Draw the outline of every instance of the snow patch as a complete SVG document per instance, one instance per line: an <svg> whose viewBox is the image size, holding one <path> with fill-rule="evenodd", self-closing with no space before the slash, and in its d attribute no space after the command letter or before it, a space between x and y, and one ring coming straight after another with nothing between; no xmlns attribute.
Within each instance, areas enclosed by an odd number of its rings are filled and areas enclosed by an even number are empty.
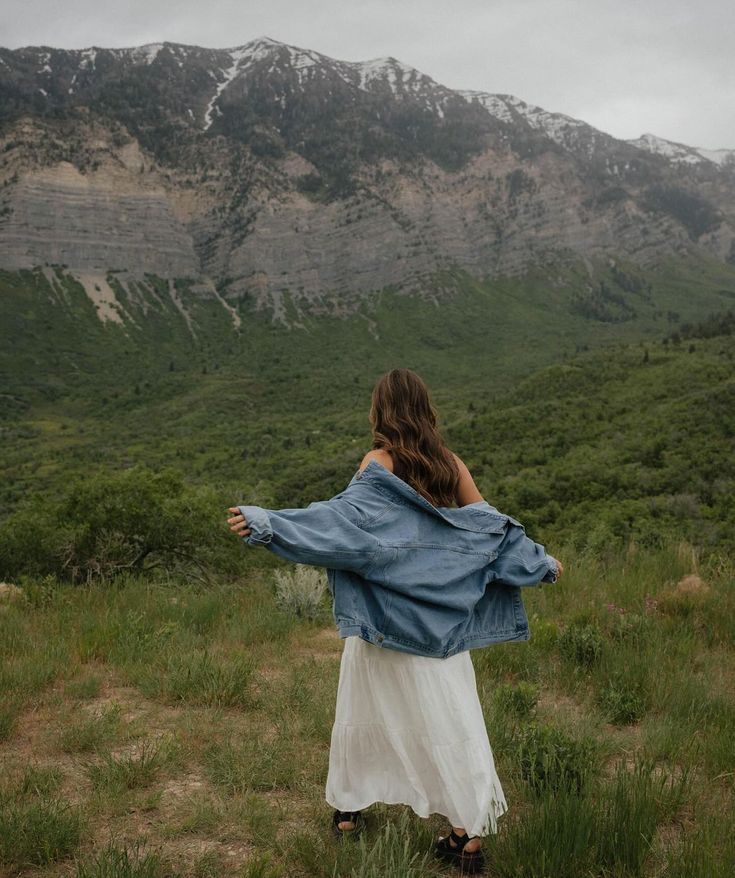
<svg viewBox="0 0 735 878"><path fill-rule="evenodd" d="M533 128L544 133L553 140L562 145L567 145L570 133L585 129L593 131L592 127L586 123L562 113L552 113L538 106L530 104L513 95L502 94L498 95L487 94L483 92L463 90L459 92L467 100L477 99L490 113L505 122L511 122L514 117L514 112L521 116Z"/></svg>
<svg viewBox="0 0 735 878"><path fill-rule="evenodd" d="M545 134L551 140L567 149L574 147L584 149L588 157L594 152L596 137L605 135L585 122L562 113L547 111L540 107L528 103L513 95L505 94L493 94L472 90L458 90L459 94L470 102L477 100L492 115L504 122L511 123L517 115L524 119L530 127ZM586 138L579 138L584 134Z"/></svg>
<svg viewBox="0 0 735 878"><path fill-rule="evenodd" d="M638 148L663 157L674 163L696 165L705 161L714 163L719 166L735 161L735 150L722 149L716 150L710 150L703 148L689 146L662 138L650 133L645 133L640 138L627 140L626 142Z"/></svg>
<svg viewBox="0 0 735 878"><path fill-rule="evenodd" d="M143 61L147 66L153 63L164 46L162 43L152 43L130 49L130 55L134 61Z"/></svg>
<svg viewBox="0 0 735 878"><path fill-rule="evenodd" d="M133 60L135 63L142 62L148 65L152 64L156 59L161 50L165 47L163 43L152 43L136 47L114 48L103 50L110 53L117 59L127 57ZM92 48L83 50L82 54L91 54L93 63L96 53L96 49Z"/></svg>
<svg viewBox="0 0 735 878"><path fill-rule="evenodd" d="M95 62L97 54L97 50L94 48L82 50L82 60L79 66L80 69L86 69L88 68L95 69Z"/></svg>
<svg viewBox="0 0 735 878"><path fill-rule="evenodd" d="M222 81L217 84L214 95L210 100L206 109L204 119L204 130L206 130L211 126L213 119L213 112L217 110L217 115L221 115L221 110L215 106L216 102L221 94L230 82L234 79L237 74L238 68L238 60L233 60L232 64L229 68L218 71L224 76ZM218 78L212 73L213 78Z"/></svg>
<svg viewBox="0 0 735 878"><path fill-rule="evenodd" d="M283 46L284 44L265 36L259 37L239 46L229 48L224 50L230 54L248 49L259 54L263 57L275 48Z"/></svg>
<svg viewBox="0 0 735 878"><path fill-rule="evenodd" d="M49 64L50 56L49 52L42 51L38 53L38 62L44 65L36 71L37 76L38 74L53 73L52 69Z"/></svg>
<svg viewBox="0 0 735 878"><path fill-rule="evenodd" d="M473 90L462 90L457 92L469 102L476 100L495 117L505 122L510 123L513 117L506 103L497 96L485 92Z"/></svg>
<svg viewBox="0 0 735 878"><path fill-rule="evenodd" d="M403 64L392 57L383 57L361 62L357 62L352 66L357 69L359 76L359 86L361 90L368 90L372 83L376 81L383 81L387 82L393 94L406 90L407 86L416 86L428 84L432 81L424 74L409 65Z"/></svg>
<svg viewBox="0 0 735 878"><path fill-rule="evenodd" d="M698 164L705 160L696 151L685 145L666 140L650 133L645 133L639 138L626 141L633 146L651 153L662 156L672 161L689 164Z"/></svg>
<svg viewBox="0 0 735 878"><path fill-rule="evenodd" d="M735 163L735 149L720 149L712 150L704 148L695 147L698 153L707 159L721 166L726 164Z"/></svg>
<svg viewBox="0 0 735 878"><path fill-rule="evenodd" d="M286 46L288 53L290 65L295 72L300 84L311 75L313 68L317 67L322 61L322 57L317 53L310 50L304 50L291 46Z"/></svg>
<svg viewBox="0 0 735 878"><path fill-rule="evenodd" d="M216 101L228 85L245 69L257 61L267 56L277 44L270 40L261 38L238 48L226 50L232 63L227 69L220 68L219 72L223 77L222 81L218 83L214 94L207 107L205 114L204 131L209 128L213 120L212 114L216 110L218 115L222 115L221 110L216 105ZM213 78L217 79L216 74L212 73Z"/></svg>

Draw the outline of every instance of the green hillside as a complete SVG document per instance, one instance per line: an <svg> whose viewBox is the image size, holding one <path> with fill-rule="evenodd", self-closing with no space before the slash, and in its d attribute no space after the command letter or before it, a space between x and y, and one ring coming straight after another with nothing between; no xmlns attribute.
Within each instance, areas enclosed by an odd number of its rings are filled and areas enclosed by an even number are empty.
<svg viewBox="0 0 735 878"><path fill-rule="evenodd" d="M385 289L354 317L299 317L292 307L290 327L273 322L245 301L238 302L242 323L238 331L220 303L195 298L181 282L178 291L191 317L193 334L161 283L145 314L131 302L124 302L136 323L101 323L83 289L62 272L53 294L41 271L0 275L3 456L0 516L35 494L58 495L73 475L122 470L138 463L157 469L171 465L189 482L221 486L229 502L248 497L264 504L294 507L340 490L370 444L368 413L371 386L381 372L400 364L417 369L429 383L449 443L466 459L487 499L524 520L536 537L600 546L631 535L648 542L673 529L699 545L715 545L732 539L732 337L664 344L663 339L688 323L722 311L735 300L735 268L717 263L671 263L649 274L630 266L595 266L593 281L584 266L533 273L521 279L479 282L460 272L448 272L427 282L425 301Z"/></svg>
<svg viewBox="0 0 735 878"><path fill-rule="evenodd" d="M690 337L681 340L679 332L670 338L578 355L567 362L540 369L489 404L468 406L468 417L450 431L453 446L462 449L486 498L500 508L512 510L532 531L550 540L572 540L577 547L618 550L630 537L645 545L658 546L671 532L703 548L717 545L735 547L735 342L731 311L729 320L719 319L724 334L701 339L695 326Z"/></svg>

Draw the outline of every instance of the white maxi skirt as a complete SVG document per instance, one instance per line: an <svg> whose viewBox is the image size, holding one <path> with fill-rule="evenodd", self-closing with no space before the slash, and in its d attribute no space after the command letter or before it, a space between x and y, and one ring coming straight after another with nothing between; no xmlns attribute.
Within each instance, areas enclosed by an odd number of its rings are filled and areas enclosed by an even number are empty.
<svg viewBox="0 0 735 878"><path fill-rule="evenodd" d="M345 638L338 685L335 720L332 732L325 797L328 804L342 811L360 811L375 802L408 804L420 818L435 813L445 816L453 826L464 827L469 836L482 836L497 832L497 820L508 808L496 770L477 690L474 667L468 650L443 659L410 654L372 644L353 634Z"/></svg>

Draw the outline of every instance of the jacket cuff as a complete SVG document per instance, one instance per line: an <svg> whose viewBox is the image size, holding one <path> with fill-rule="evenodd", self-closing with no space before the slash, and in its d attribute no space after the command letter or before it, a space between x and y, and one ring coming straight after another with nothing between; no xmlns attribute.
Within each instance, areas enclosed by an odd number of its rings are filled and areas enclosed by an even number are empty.
<svg viewBox="0 0 735 878"><path fill-rule="evenodd" d="M273 535L273 531L268 513L264 508L253 505L243 505L238 507L240 513L244 516L247 526L251 529L251 533L243 537L244 542L251 545L264 545L270 542Z"/></svg>
<svg viewBox="0 0 735 878"><path fill-rule="evenodd" d="M541 581L545 582L556 583L558 576L558 564L556 560L553 556L547 554L546 558L549 568L548 572L544 576Z"/></svg>

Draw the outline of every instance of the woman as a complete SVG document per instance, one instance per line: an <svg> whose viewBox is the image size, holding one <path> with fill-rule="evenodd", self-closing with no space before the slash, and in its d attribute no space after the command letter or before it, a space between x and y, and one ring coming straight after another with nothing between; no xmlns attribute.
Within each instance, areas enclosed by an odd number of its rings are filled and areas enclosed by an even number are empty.
<svg viewBox="0 0 735 878"><path fill-rule="evenodd" d="M327 802L334 807L333 825L339 836L360 831L363 824L362 810L374 802L408 804L419 817L439 813L450 819L451 831L437 841L436 854L473 872L482 867L481 837L497 830L497 819L508 810L487 734L469 649L444 659L381 648L356 635L346 637L342 656L325 794ZM369 416L373 435L373 448L362 458L360 472L374 459L436 506L464 506L484 501L463 461L446 447L437 426L437 416L424 381L412 369L393 369L380 378L373 390ZM230 528L240 537L251 533L238 507L231 508ZM558 576L564 570L557 560Z"/></svg>

